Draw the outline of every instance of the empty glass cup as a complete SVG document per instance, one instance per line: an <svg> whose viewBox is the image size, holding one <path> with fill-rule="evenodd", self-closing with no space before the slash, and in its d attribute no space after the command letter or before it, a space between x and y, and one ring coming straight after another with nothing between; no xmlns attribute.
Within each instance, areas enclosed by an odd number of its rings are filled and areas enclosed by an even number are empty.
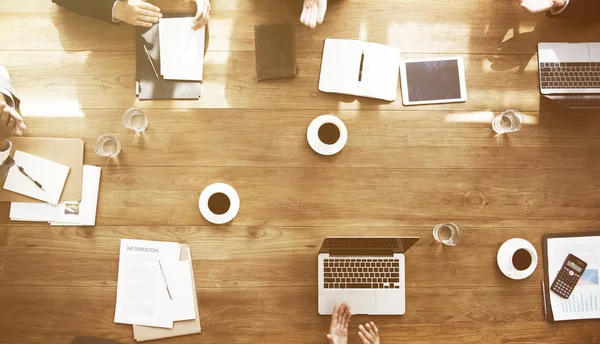
<svg viewBox="0 0 600 344"><path fill-rule="evenodd" d="M123 117L123 123L126 128L134 131L138 133L144 131L148 126L148 120L144 113L141 109L135 108L130 108L124 112Z"/></svg>
<svg viewBox="0 0 600 344"><path fill-rule="evenodd" d="M121 145L118 140L111 135L106 134L98 137L94 146L94 149L97 154L103 157L116 157L120 153L121 149Z"/></svg>
<svg viewBox="0 0 600 344"><path fill-rule="evenodd" d="M433 232L434 239L438 242L444 244L448 246L456 246L460 240L460 229L456 224L452 223L445 223L443 224L439 224L434 227Z"/></svg>
<svg viewBox="0 0 600 344"><path fill-rule="evenodd" d="M492 121L492 127L495 132L499 134L509 133L514 132L520 130L524 122L524 117L519 111L511 109L495 117Z"/></svg>

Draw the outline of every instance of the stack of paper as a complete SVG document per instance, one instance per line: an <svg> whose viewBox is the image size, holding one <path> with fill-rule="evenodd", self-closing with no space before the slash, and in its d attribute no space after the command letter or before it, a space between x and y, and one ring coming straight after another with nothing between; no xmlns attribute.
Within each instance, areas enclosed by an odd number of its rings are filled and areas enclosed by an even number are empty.
<svg viewBox="0 0 600 344"><path fill-rule="evenodd" d="M57 205L42 203L11 202L10 215L11 220L20 221L27 221L48 222L52 225L69 226L94 226L95 222L98 199L101 168L95 166L85 165L83 168L83 180L81 202L64 202ZM9 179L7 177L7 184Z"/></svg>
<svg viewBox="0 0 600 344"><path fill-rule="evenodd" d="M140 341L196 333L200 333L200 325L197 307L195 287L189 247L176 243L139 240L121 239L115 319L115 323L134 324L134 333L136 340ZM152 327L161 328L153 331Z"/></svg>
<svg viewBox="0 0 600 344"><path fill-rule="evenodd" d="M204 42L205 34L205 27L198 30L192 30L193 17L182 17L178 18L160 18L159 25L160 59L160 72L165 80L174 80L202 81L203 75Z"/></svg>
<svg viewBox="0 0 600 344"><path fill-rule="evenodd" d="M58 203L68 201L80 201L82 192L83 157L84 151L84 144L82 139L60 138L18 137L12 137L12 148L10 154L14 160L20 159L16 154L17 150L36 157L41 158L69 167L68 175ZM41 200L20 193L20 189L16 188L16 192L10 191L2 187L0 190L0 202L45 202ZM26 166L23 166L28 174L35 179L49 178L46 176L39 176L42 172L46 174L44 170L28 170ZM8 173L0 178L0 182L4 187ZM60 184L60 181L52 180L51 185ZM47 185L40 183L46 190ZM13 172L20 172L16 170Z"/></svg>

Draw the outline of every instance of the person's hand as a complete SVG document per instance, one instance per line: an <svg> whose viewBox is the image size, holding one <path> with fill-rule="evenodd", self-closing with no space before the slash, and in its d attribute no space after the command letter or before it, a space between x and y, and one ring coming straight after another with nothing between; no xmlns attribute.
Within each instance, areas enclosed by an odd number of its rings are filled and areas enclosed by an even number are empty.
<svg viewBox="0 0 600 344"><path fill-rule="evenodd" d="M8 147L8 140L14 135L22 135L24 129L27 129L23 119L13 108L9 106L4 102L0 102L0 150L5 151Z"/></svg>
<svg viewBox="0 0 600 344"><path fill-rule="evenodd" d="M565 0L516 0L519 5L523 8L532 13L536 13L543 12L547 11L554 7L555 8L559 8L565 6Z"/></svg>
<svg viewBox="0 0 600 344"><path fill-rule="evenodd" d="M210 18L210 0L193 0L197 5L197 12L192 25L192 30L197 30L205 26L209 22ZM186 3L188 3L192 0L185 0Z"/></svg>
<svg viewBox="0 0 600 344"><path fill-rule="evenodd" d="M318 25L316 24L322 24L326 12L327 6L327 0L304 0L303 10L301 15L300 20L303 24L313 29Z"/></svg>
<svg viewBox="0 0 600 344"><path fill-rule="evenodd" d="M364 325L359 325L359 330L358 334L363 344L380 344L379 332L378 329L374 323L375 322L369 322L371 323L367 323L363 326Z"/></svg>
<svg viewBox="0 0 600 344"><path fill-rule="evenodd" d="M348 340L348 327L351 316L350 308L345 301L344 303L335 306L333 312L329 332L329 334L327 334L327 338L330 344L347 344Z"/></svg>
<svg viewBox="0 0 600 344"><path fill-rule="evenodd" d="M115 19L135 26L150 27L157 23L162 16L160 12L160 8L148 3L144 0L129 0L127 1L117 1L114 9L113 18Z"/></svg>

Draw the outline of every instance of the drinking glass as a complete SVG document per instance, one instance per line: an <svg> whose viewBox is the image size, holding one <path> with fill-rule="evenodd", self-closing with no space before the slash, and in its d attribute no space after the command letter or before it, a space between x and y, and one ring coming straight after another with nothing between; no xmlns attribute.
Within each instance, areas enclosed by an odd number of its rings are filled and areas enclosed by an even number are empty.
<svg viewBox="0 0 600 344"><path fill-rule="evenodd" d="M524 117L519 111L511 109L495 117L492 121L492 127L495 132L499 134L509 133L514 132L520 130L524 122Z"/></svg>
<svg viewBox="0 0 600 344"><path fill-rule="evenodd" d="M121 145L117 139L111 135L106 134L97 138L94 148L95 152L99 155L103 157L116 157L120 153L121 149Z"/></svg>
<svg viewBox="0 0 600 344"><path fill-rule="evenodd" d="M148 126L148 120L144 113L141 109L135 108L130 108L124 112L123 117L123 123L126 128L134 131L137 133L143 132Z"/></svg>
<svg viewBox="0 0 600 344"><path fill-rule="evenodd" d="M445 223L443 224L439 224L434 227L433 232L434 239L438 242L444 244L448 246L456 246L460 240L460 229L456 224L452 223Z"/></svg>

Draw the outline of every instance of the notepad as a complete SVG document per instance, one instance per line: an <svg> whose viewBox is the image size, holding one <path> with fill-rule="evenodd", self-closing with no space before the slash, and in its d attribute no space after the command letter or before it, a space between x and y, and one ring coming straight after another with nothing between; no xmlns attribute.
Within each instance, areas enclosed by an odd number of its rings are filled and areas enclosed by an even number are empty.
<svg viewBox="0 0 600 344"><path fill-rule="evenodd" d="M319 84L319 91L367 97L392 101L396 99L400 62L400 49L376 43L338 39L325 39Z"/></svg>
<svg viewBox="0 0 600 344"><path fill-rule="evenodd" d="M254 25L256 67L257 81L263 80L287 78L295 77L297 72L296 63L296 59L295 38L293 26L288 23L282 24Z"/></svg>
<svg viewBox="0 0 600 344"><path fill-rule="evenodd" d="M178 18L160 18L159 25L160 63L160 73L164 79L171 80L202 81L203 75L203 63L205 31L204 27L198 30L192 30L193 17L182 17Z"/></svg>
<svg viewBox="0 0 600 344"><path fill-rule="evenodd" d="M63 202L58 205L53 205L45 203L21 202L12 202L10 209L10 219L14 221L26 221L49 222L53 225L68 226L94 226L95 223L98 198L101 168L96 166L83 165L83 180L81 202L70 201L68 202Z"/></svg>
<svg viewBox="0 0 600 344"><path fill-rule="evenodd" d="M70 167L42 158L17 150L13 157L16 163L9 171L4 185L4 189L56 205L58 204L65 185L66 180L70 170ZM22 166L29 175L43 186L44 190L40 189L36 184L19 171L17 165Z"/></svg>

